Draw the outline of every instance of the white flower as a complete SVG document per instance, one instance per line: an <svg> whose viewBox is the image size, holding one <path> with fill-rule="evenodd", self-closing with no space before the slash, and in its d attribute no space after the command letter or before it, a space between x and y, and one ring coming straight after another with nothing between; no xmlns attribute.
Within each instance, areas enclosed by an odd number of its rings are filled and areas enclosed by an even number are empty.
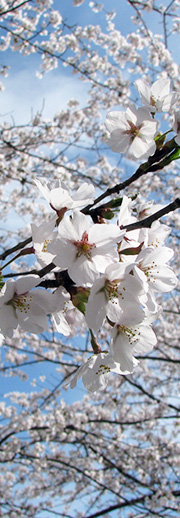
<svg viewBox="0 0 180 518"><path fill-rule="evenodd" d="M141 97L142 102L151 113L160 112L168 112L172 105L175 100L175 93L170 93L170 79L163 77L153 83L150 87L147 82L141 79L135 80L135 84Z"/></svg>
<svg viewBox="0 0 180 518"><path fill-rule="evenodd" d="M148 247L158 248L162 246L166 240L171 231L171 230L167 225L163 224L162 224L158 221L154 221L151 226L150 228L145 228L140 230L140 232L139 237L141 242L143 241L145 246Z"/></svg>
<svg viewBox="0 0 180 518"><path fill-rule="evenodd" d="M134 204L134 203L131 198L129 198L125 195L124 194L122 201L119 212L119 226L129 224L134 222L137 221L135 217L133 215L132 217L131 211Z"/></svg>
<svg viewBox="0 0 180 518"><path fill-rule="evenodd" d="M54 308L51 316L54 323L57 331L62 334L66 336L70 335L72 331L72 328L68 322L68 311L70 311L74 308L75 309L70 299L70 296L68 292L64 288L60 286L53 294L53 298Z"/></svg>
<svg viewBox="0 0 180 518"><path fill-rule="evenodd" d="M92 284L99 274L104 272L107 265L114 261L118 261L118 253L114 246L114 244L120 241L124 234L116 225L110 224L96 224L92 225L88 217L77 210L74 210L72 217L65 216L58 227L58 238L48 245L48 251L55 255L53 262L62 269L68 269L69 275L74 282L82 286Z"/></svg>
<svg viewBox="0 0 180 518"><path fill-rule="evenodd" d="M74 306L70 306L70 302L69 304L66 313L66 319L69 325L70 329L70 336L74 337L78 330L83 330L87 331L87 326L85 321L84 314Z"/></svg>
<svg viewBox="0 0 180 518"><path fill-rule="evenodd" d="M32 236L33 243L34 247L34 250L37 258L42 267L46 266L52 262L54 257L51 253L47 251L47 245L52 241L53 237L53 231L55 227L56 221L56 216L52 215L54 216L48 222L44 222L38 225L34 224L31 224Z"/></svg>
<svg viewBox="0 0 180 518"><path fill-rule="evenodd" d="M157 122L152 120L151 116L145 108L136 109L135 105L127 108L126 112L115 111L108 114L106 119L105 124L110 134L110 138L108 139L108 143L111 149L116 152L124 153L128 151L131 156L138 159L148 157L154 153L156 149L154 138L157 132Z"/></svg>
<svg viewBox="0 0 180 518"><path fill-rule="evenodd" d="M40 278L35 275L31 275L27 276L23 276L15 281L13 279L9 279L4 285L0 292L0 325L2 333L6 336L12 337L13 333L13 329L17 329L18 323L25 331L35 333L40 333L48 329L47 320L46 315L51 312L52 294L41 288L35 290L31 290L40 283Z"/></svg>
<svg viewBox="0 0 180 518"><path fill-rule="evenodd" d="M117 325L113 328L112 335L112 341L110 351L114 359L114 361L119 363L121 368L122 372L126 373L127 371L132 372L133 368L137 361L134 357L133 354L145 353L149 352L157 342L156 336L154 332L149 324L145 322L136 326L131 326L131 317L129 314L129 325Z"/></svg>
<svg viewBox="0 0 180 518"><path fill-rule="evenodd" d="M50 183L46 182L43 178L43 183L38 179L36 179L35 182L37 186L49 203L52 209L54 209L57 213L64 209L70 209L81 208L93 202L95 194L94 186L85 182L78 188L76 192L72 194L68 188L65 184L58 181L55 183L55 187L52 188Z"/></svg>
<svg viewBox="0 0 180 518"><path fill-rule="evenodd" d="M92 287L86 309L86 314L85 316L88 327L96 331L100 328L105 317L107 316L110 321L114 323L118 322L125 324L129 321L129 315L131 315L131 323L136 324L143 321L145 315L140 302L140 296L143 292L141 279L130 274L131 266L120 263L114 263L107 267L104 275L97 280Z"/></svg>
<svg viewBox="0 0 180 518"><path fill-rule="evenodd" d="M136 247L139 243L143 243L143 248L150 246L155 248L163 245L171 231L167 225L161 223L158 219L152 223L150 228L143 228L136 230L131 231L126 233L122 242L120 250L123 248L124 240L127 240L127 247L133 246L133 244L131 245L133 238L136 239ZM131 217L131 219L129 218L130 223L144 219L162 209L163 205L159 204L155 204L151 201L147 201L145 202L141 202L138 207L138 204L135 208L137 212L137 219ZM121 224L121 212L120 210L119 219L119 224ZM128 224L128 219L122 223L123 225ZM124 259L123 254L121 257L122 261Z"/></svg>
<svg viewBox="0 0 180 518"><path fill-rule="evenodd" d="M130 371L122 372L119 363L115 362L111 354L104 352L91 356L87 361L83 363L72 377L71 379L70 386L72 389L76 387L77 381L81 378L84 385L86 389L93 392L103 390L106 386L108 382L109 378L109 373L114 372L118 374L128 374Z"/></svg>
<svg viewBox="0 0 180 518"><path fill-rule="evenodd" d="M162 247L154 249L150 247L141 251L136 260L136 264L144 275L151 289L156 292L168 292L173 290L176 286L178 281L176 276L171 267L166 264L173 256L173 250L167 247Z"/></svg>
<svg viewBox="0 0 180 518"><path fill-rule="evenodd" d="M139 204L137 216L139 221L146 218L151 215L160 210L164 207L162 204L154 204L154 202L149 200L144 202L144 201Z"/></svg>

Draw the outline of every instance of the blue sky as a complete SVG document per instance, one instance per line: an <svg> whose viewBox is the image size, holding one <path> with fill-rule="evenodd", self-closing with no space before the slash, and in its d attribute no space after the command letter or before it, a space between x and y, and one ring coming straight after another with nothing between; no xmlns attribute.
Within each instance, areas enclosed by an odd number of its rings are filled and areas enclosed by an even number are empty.
<svg viewBox="0 0 180 518"><path fill-rule="evenodd" d="M23 124L30 120L32 114L40 111L44 105L43 113L45 118L49 118L57 111L64 108L68 100L72 97L77 97L80 101L82 106L85 102L88 88L86 83L79 81L78 77L71 74L71 72L68 68L60 67L45 74L42 79L37 78L36 73L40 68L41 59L39 55L34 54L26 56L9 50L1 53L1 63L10 66L9 77L1 79L6 89L0 95L0 108L1 120L14 118L16 124ZM62 15L68 22L71 25L77 24L81 25L99 23L105 30L104 12L100 12L97 16L90 8L87 0L80 6L72 9L72 0L61 1L55 0L54 7L60 11ZM121 2L114 0L110 5L119 12L115 19L117 25L125 36L130 30L134 27L130 19L130 14L132 11L125 0ZM105 10L109 11L109 0L104 0Z"/></svg>
<svg viewBox="0 0 180 518"><path fill-rule="evenodd" d="M1 53L1 64L5 64L10 66L9 76L3 79L5 90L0 93L0 106L1 122L5 118L8 120L14 119L17 124L27 123L30 119L32 115L43 108L44 118L50 118L56 112L66 107L68 100L72 97L77 97L82 105L86 103L88 87L86 83L79 81L78 76L72 75L70 70L61 66L47 73L40 80L36 75L36 71L40 69L41 57L35 54L28 56L24 56L16 52L7 51ZM64 19L66 19L70 25L77 24L82 25L99 23L105 31L104 10L97 15L89 6L89 0L85 0L83 4L75 8L72 8L72 0L55 0L54 5L54 9L59 9ZM117 14L114 21L117 26L122 32L123 35L127 35L131 30L135 31L137 27L132 24L131 17L134 12L126 0L112 0L111 4L108 0L104 0L104 9L108 11L111 9L116 10ZM154 14L152 15L147 15L150 23L157 32L162 28L159 25L159 21ZM22 219L16 217L13 221L14 226L22 226ZM49 363L45 368L50 374L51 368ZM36 371L39 377L39 366ZM12 224L12 213L11 215L11 226Z"/></svg>
<svg viewBox="0 0 180 518"><path fill-rule="evenodd" d="M37 78L36 73L40 69L41 57L35 54L27 56L9 50L1 53L1 58L0 63L10 67L8 78L2 78L5 88L4 92L0 92L0 111L1 121L13 118L17 124L22 124L30 121L31 116L44 107L43 113L45 118L49 118L57 111L65 107L69 98L74 97L79 98L81 105L85 103L87 95L87 84L78 80L78 76L72 75L70 70L61 66L56 69L46 73L42 79ZM109 3L109 0L103 0L104 9L96 15L89 6L89 0L85 0L83 4L77 7L72 8L72 0L54 0L54 8L60 11L60 12L69 25L73 25L78 24L83 26L87 24L99 24L104 31L106 26L105 16L105 12L112 10L116 11L116 16L113 20L116 26L125 37L130 31L136 31L137 26L132 23L131 16L134 16L134 11L126 0L114 0ZM148 26L156 33L161 33L162 27L159 17L154 14L148 13L144 17L148 20ZM178 56L178 51L179 45L172 37L171 44L174 42L174 53ZM0 34L5 35L4 30ZM168 4L167 0L162 3Z"/></svg>
<svg viewBox="0 0 180 518"><path fill-rule="evenodd" d="M11 67L8 78L2 78L5 88L4 92L0 92L0 105L1 123L5 118L8 120L14 119L17 124L27 123L30 119L32 115L39 111L44 107L43 113L45 118L51 118L55 112L65 108L68 101L71 97L78 97L82 106L86 103L88 87L86 83L79 81L78 76L73 76L67 68L60 67L44 75L42 79L38 79L35 72L40 69L41 58L34 54L28 57L20 54L8 51L1 54L1 64L5 64ZM42 363L25 369L30 375L30 379L29 383L20 381L17 376L10 378L1 378L1 382L0 397L4 393L14 390L24 391L29 390L37 390L31 385L32 379L37 378L37 385L50 387L58 383L58 374L55 370L55 366L50 363ZM59 9L63 17L67 17L69 24L75 24L100 23L105 30L104 17L103 11L97 16L88 6L90 0L87 0L79 7L72 9L72 0L55 0L54 5L55 9ZM134 14L126 0L102 0L107 11L111 8L117 11L117 15L114 21L124 36L132 30L135 31L136 27L131 23L130 16ZM63 395L66 401L80 400L86 391L82 389L82 385L80 382L77 389L72 392L70 388ZM162 29L158 21L154 16L147 15L153 28L157 33ZM46 380L44 383L38 378L42 375L46 375ZM51 518L51 514L47 515Z"/></svg>

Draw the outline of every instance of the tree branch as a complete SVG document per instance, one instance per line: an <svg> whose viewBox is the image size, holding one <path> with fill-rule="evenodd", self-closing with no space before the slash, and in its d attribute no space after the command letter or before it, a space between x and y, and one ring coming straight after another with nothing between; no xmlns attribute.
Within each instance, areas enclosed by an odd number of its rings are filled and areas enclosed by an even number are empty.
<svg viewBox="0 0 180 518"><path fill-rule="evenodd" d="M23 248L32 241L32 237L27 238L26 240L22 241L13 247L4 252L0 255L0 260L4 260L7 256Z"/></svg>
<svg viewBox="0 0 180 518"><path fill-rule="evenodd" d="M176 198L173 202L167 205L167 206L146 218L135 223L123 226L120 228L128 230L129 231L140 228L150 228L153 222L159 219L170 212L180 208L180 198Z"/></svg>
<svg viewBox="0 0 180 518"><path fill-rule="evenodd" d="M140 165L133 175L126 180L118 184L111 188L109 188L101 195L95 199L93 203L85 207L82 211L85 214L90 214L90 210L98 203L107 197L115 193L119 193L122 190L129 186L145 174L157 171L167 165L172 161L172 156L174 156L174 152L180 148L172 138L171 140L167 142L161 150L157 149L153 156L150 156L148 160L143 164Z"/></svg>

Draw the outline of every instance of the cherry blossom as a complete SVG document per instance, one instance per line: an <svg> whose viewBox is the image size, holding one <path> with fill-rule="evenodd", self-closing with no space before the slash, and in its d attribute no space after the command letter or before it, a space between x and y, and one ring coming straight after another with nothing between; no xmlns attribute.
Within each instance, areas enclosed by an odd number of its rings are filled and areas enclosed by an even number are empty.
<svg viewBox="0 0 180 518"><path fill-rule="evenodd" d="M10 326L10 336L0 337L1 369L1 455L0 498L2 515L17 518L62 515L76 518L111 515L113 508L116 515L135 516L179 517L179 411L177 395L179 374L178 344L179 293L170 291L177 282L170 266L171 254L166 252L165 240L172 228L167 245L174 250L173 267L175 274L179 274L178 231L180 220L178 210L166 212L165 226L157 221L145 228L142 221L153 213L175 200L179 194L179 161L167 161L179 153L179 100L173 92L180 92L179 67L176 62L180 24L180 0L159 3L152 0L122 0L121 7L127 23L115 11L117 2L71 0L71 9L63 2L55 2L56 11L52 0L12 1L0 0L1 27L0 49L3 53L0 70L7 92L2 94L3 106L0 125L1 211L1 267L0 278L1 298L8 294L7 304L0 305L2 327ZM69 259L55 269L39 269L37 261L44 267L55 258L47 249L47 241L54 243L58 236L59 250L65 241L58 230L64 222L74 222L73 212L88 205L86 220L90 226L76 233L74 223L71 237L84 247L95 244L96 222L103 238L105 226L113 234L112 227L137 223L138 229L124 232L123 237L111 243L114 252L105 265L105 250L99 250L99 264L94 263L95 273L92 282L83 288L79 272L78 286L68 277ZM105 113L117 110L122 113L130 109L124 130L129 132L122 146L123 158L103 144L107 135L100 124ZM137 120L132 119L131 103L138 99L134 86L137 77L141 82L145 105L152 117L144 120L155 123L156 111L162 109L164 114L157 118L162 123L146 142L135 136ZM19 325L19 310L11 304L15 296L12 282L4 279L24 274L23 290L17 280L18 296L24 299L33 293L34 308L31 312L31 331L40 323L42 336L28 333L30 322L23 320L24 328ZM45 112L40 99L40 111L35 112L32 97L30 107L24 110L24 65L27 73L29 99L34 87L34 57L39 78L39 94L45 96ZM13 51L13 66L23 57L19 105L11 105L17 74L11 74L9 57ZM29 283L28 271L37 268L46 289ZM45 200L39 197L33 181L37 174L45 191ZM82 374L85 388L80 385L72 394L66 384L70 378L73 387ZM98 202L94 204L94 195L81 182L95 185ZM95 342L103 351L88 359ZM97 332L97 337L88 332L85 316ZM47 106L52 107L54 101L56 113L46 118ZM36 254L26 255L32 237ZM55 74L49 74L47 92L43 75L56 68ZM82 294L82 305L73 305ZM66 220L66 209L70 210L71 217ZM66 103L69 91L74 96ZM38 321L32 322L33 310ZM155 149L155 155L146 160ZM31 65L28 73L27 59ZM70 376L80 364L80 369ZM50 210L53 215L51 227Z"/></svg>
<svg viewBox="0 0 180 518"><path fill-rule="evenodd" d="M93 202L95 194L94 186L85 182L72 194L68 188L63 182L57 181L54 187L51 187L51 184L47 182L47 183L41 181L41 179L36 179L35 182L37 186L49 203L52 209L54 209L59 216L59 212L63 217L63 209L65 210L70 209L81 208Z"/></svg>
<svg viewBox="0 0 180 518"><path fill-rule="evenodd" d="M167 247L162 247L154 249L150 247L141 251L137 258L136 263L141 271L145 275L151 289L156 292L168 292L173 290L177 285L178 280L175 274L170 266L166 264L173 256L173 250Z"/></svg>
<svg viewBox="0 0 180 518"><path fill-rule="evenodd" d="M112 341L111 345L110 350L115 362L119 362L122 372L126 373L128 371L132 373L135 359L133 355L141 353L144 354L149 352L153 348L157 341L156 336L154 332L148 322L148 320L136 326L131 325L131 317L129 314L129 324L123 325L117 323L112 332Z"/></svg>
<svg viewBox="0 0 180 518"><path fill-rule="evenodd" d="M50 220L45 222L43 221L41 224L37 225L34 223L31 224L32 238L33 240L34 250L37 258L42 267L52 262L54 257L51 253L47 251L47 247L48 243L52 241L53 236L53 232L56 224L56 218L54 215Z"/></svg>
<svg viewBox="0 0 180 518"><path fill-rule="evenodd" d="M82 313L76 309L70 299L70 294L66 290L66 289L60 286L53 294L53 308L51 316L53 322L57 331L65 336L73 336L77 332L78 328L83 326L83 321L84 317Z"/></svg>
<svg viewBox="0 0 180 518"><path fill-rule="evenodd" d="M171 231L171 230L167 225L163 224L158 221L154 221L150 228L142 228L130 231L126 233L119 247L120 254L123 250L128 248L133 250L134 254L136 247L138 256L138 248L140 245L144 248L149 246L154 248L162 246L165 242ZM126 196L123 196L123 198L119 213L119 226L125 226L129 224L138 222L138 221L146 218L157 211L158 211L164 207L160 204L155 204L151 201L142 202L138 198L138 205ZM131 261L133 256L129 255L123 255L123 252L121 255L121 261ZM136 217L132 215L133 209L135 209Z"/></svg>
<svg viewBox="0 0 180 518"><path fill-rule="evenodd" d="M138 220L139 220L143 219L153 214L163 208L163 205L158 203L154 203L153 201L149 200L141 200L141 197L138 197L139 201L139 204L137 208L137 214Z"/></svg>
<svg viewBox="0 0 180 518"><path fill-rule="evenodd" d="M137 108L133 105L127 108L126 112L115 111L108 114L105 123L106 127L110 134L110 136L107 142L112 150L118 153L124 153L128 152L130 156L139 159L145 158L153 155L156 149L156 145L154 141L157 131L157 121L153 121L147 110L144 108Z"/></svg>
<svg viewBox="0 0 180 518"><path fill-rule="evenodd" d="M66 310L65 317L67 322L69 326L70 331L69 336L74 337L76 333L85 331L86 333L87 329L87 325L84 316L85 315L72 304L70 303L66 306Z"/></svg>
<svg viewBox="0 0 180 518"><path fill-rule="evenodd" d="M141 229L139 233L139 239L142 243L143 240L144 245L147 247L159 248L164 245L166 240L169 235L171 230L170 229L167 225L163 224L158 221L154 221L149 229Z"/></svg>
<svg viewBox="0 0 180 518"><path fill-rule="evenodd" d="M134 203L128 196L124 195L122 201L120 208L119 214L119 218L118 222L119 226L128 224L132 223L136 221L136 218L132 215L132 211Z"/></svg>
<svg viewBox="0 0 180 518"><path fill-rule="evenodd" d="M140 297L143 292L141 279L135 278L131 273L131 264L130 266L123 263L116 263L110 265L106 268L105 273L93 284L86 309L86 321L89 327L97 331L101 326L106 315L110 321L114 323L118 320L125 324L128 319L129 322L129 313L131 316L131 323L134 324L141 322L144 318L145 314L141 304Z"/></svg>
<svg viewBox="0 0 180 518"><path fill-rule="evenodd" d="M63 334L66 336L70 335L71 331L71 329L66 319L66 313L68 309L68 307L70 302L70 307L69 309L72 309L72 304L70 300L70 296L68 292L62 287L60 286L53 294L53 300L54 308L51 317L55 325L56 329L58 332Z"/></svg>
<svg viewBox="0 0 180 518"><path fill-rule="evenodd" d="M171 108L172 105L175 100L175 93L170 93L170 80L166 77L162 77L153 83L151 88L146 81L139 79L135 81L135 85L141 97L142 102L149 111L153 113L158 112L168 112Z"/></svg>
<svg viewBox="0 0 180 518"><path fill-rule="evenodd" d="M92 356L85 362L80 366L72 377L70 383L70 387L73 389L76 385L78 380L81 378L85 388L90 391L94 392L104 390L109 380L109 373L114 372L117 374L127 374L130 372L129 370L122 372L118 362L116 362L111 354L106 352L102 352Z"/></svg>
<svg viewBox="0 0 180 518"><path fill-rule="evenodd" d="M0 292L0 312L1 330L4 336L12 337L13 333L13 329L17 328L18 324L25 330L32 333L40 333L48 329L47 315L50 311L52 300L52 294L42 289L31 290L40 283L39 277L35 275L30 275L28 276L23 276L15 281L14 279L10 279L5 283Z"/></svg>
<svg viewBox="0 0 180 518"><path fill-rule="evenodd" d="M93 283L95 279L99 277L99 274L104 272L107 265L114 261L118 261L118 252L114 247L115 243L120 242L124 234L116 225L110 224L98 224L92 225L88 217L76 210L74 210L72 217L66 216L61 222L58 227L58 238L50 243L47 248L55 256L53 262L62 269L68 269L68 272L73 281L79 285L88 285Z"/></svg>

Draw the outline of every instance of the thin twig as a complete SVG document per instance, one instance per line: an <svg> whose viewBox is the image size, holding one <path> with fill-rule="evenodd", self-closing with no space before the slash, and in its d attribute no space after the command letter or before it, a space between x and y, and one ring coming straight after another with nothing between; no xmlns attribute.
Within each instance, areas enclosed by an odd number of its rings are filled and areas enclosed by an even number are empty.
<svg viewBox="0 0 180 518"><path fill-rule="evenodd" d="M0 255L0 260L4 260L7 256L17 251L18 250L23 249L28 244L32 241L32 237L27 238L26 240L22 241L16 245L14 247L10 248L4 252Z"/></svg>

